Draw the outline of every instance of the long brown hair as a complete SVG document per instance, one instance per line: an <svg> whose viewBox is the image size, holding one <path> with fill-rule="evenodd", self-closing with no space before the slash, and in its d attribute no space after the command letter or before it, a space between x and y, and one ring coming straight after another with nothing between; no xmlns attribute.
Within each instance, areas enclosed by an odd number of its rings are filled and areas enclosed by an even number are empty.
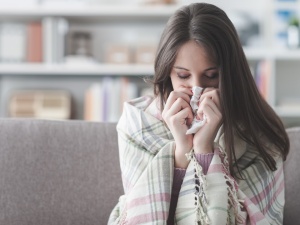
<svg viewBox="0 0 300 225"><path fill-rule="evenodd" d="M231 173L233 158L236 162L236 157L234 147L234 133L236 132L238 136L257 149L267 165L272 171L276 170L276 163L271 153L280 153L285 161L289 148L289 140L282 123L280 119L260 94L254 80L234 26L224 11L213 5L205 3L195 3L183 7L176 11L170 18L162 34L155 61L154 93L162 99L161 104L161 110L163 110L163 105L170 93L173 89L170 77L171 70L174 64L178 50L185 43L190 40L194 40L202 46L204 46L212 61L215 62L219 69L219 81L220 99L223 113L225 148L230 151L229 158ZM276 149L269 149L268 143L273 145Z"/></svg>

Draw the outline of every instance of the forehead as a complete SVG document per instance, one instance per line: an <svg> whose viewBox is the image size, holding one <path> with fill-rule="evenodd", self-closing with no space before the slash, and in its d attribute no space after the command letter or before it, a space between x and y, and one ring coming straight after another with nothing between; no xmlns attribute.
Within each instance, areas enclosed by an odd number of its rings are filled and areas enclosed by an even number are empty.
<svg viewBox="0 0 300 225"><path fill-rule="evenodd" d="M207 53L206 49L195 41L194 40L190 40L181 46L177 54L174 66L181 66L186 68L190 70L194 69L195 70L203 70L209 67L216 66L211 61L209 56Z"/></svg>

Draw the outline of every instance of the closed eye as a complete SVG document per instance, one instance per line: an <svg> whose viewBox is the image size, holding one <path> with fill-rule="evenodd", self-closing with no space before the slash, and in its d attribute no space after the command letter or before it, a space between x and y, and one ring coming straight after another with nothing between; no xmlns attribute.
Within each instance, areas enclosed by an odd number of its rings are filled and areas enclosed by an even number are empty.
<svg viewBox="0 0 300 225"><path fill-rule="evenodd" d="M206 74L205 76L209 79L215 79L219 77L219 74L218 73L215 73L211 74Z"/></svg>
<svg viewBox="0 0 300 225"><path fill-rule="evenodd" d="M183 79L187 79L191 76L190 75L177 73L178 78Z"/></svg>

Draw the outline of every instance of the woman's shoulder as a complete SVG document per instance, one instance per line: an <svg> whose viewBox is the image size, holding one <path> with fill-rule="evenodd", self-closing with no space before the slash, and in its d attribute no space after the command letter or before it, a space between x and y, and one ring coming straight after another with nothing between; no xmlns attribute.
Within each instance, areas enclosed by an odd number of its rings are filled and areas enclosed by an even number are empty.
<svg viewBox="0 0 300 225"><path fill-rule="evenodd" d="M150 95L146 95L131 100L124 103L124 111L133 111L131 110L138 111L142 111L148 115L152 116L159 120L163 120L162 119L160 108L160 102L158 98Z"/></svg>
<svg viewBox="0 0 300 225"><path fill-rule="evenodd" d="M155 148L159 146L158 150L173 138L170 132L163 122L150 113L152 107L150 107L152 103L155 105L155 99L151 96L143 96L138 98L128 101L124 103L123 112L118 122L117 127L118 135L119 133L120 140L125 140L126 144L132 143L136 146L142 146L146 149L151 149ZM131 141L127 142L128 138ZM152 139L153 141L148 142Z"/></svg>
<svg viewBox="0 0 300 225"><path fill-rule="evenodd" d="M127 104L134 107L135 108L139 109L140 110L145 111L152 102L153 102L154 98L155 97L148 95L144 95L146 96L143 96L136 98L130 100L125 102L124 105L128 105Z"/></svg>

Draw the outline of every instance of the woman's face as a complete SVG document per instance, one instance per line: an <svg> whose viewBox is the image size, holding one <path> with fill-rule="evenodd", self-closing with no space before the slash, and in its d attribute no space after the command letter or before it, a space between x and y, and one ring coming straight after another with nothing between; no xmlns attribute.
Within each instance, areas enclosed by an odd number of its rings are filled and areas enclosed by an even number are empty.
<svg viewBox="0 0 300 225"><path fill-rule="evenodd" d="M211 87L218 88L219 82L219 71L216 65L210 61L208 56L204 48L195 42L196 41L191 40L186 43L180 48L170 75L172 84L175 91L179 89L177 88L183 87L191 89L194 86L198 86L204 88Z"/></svg>

